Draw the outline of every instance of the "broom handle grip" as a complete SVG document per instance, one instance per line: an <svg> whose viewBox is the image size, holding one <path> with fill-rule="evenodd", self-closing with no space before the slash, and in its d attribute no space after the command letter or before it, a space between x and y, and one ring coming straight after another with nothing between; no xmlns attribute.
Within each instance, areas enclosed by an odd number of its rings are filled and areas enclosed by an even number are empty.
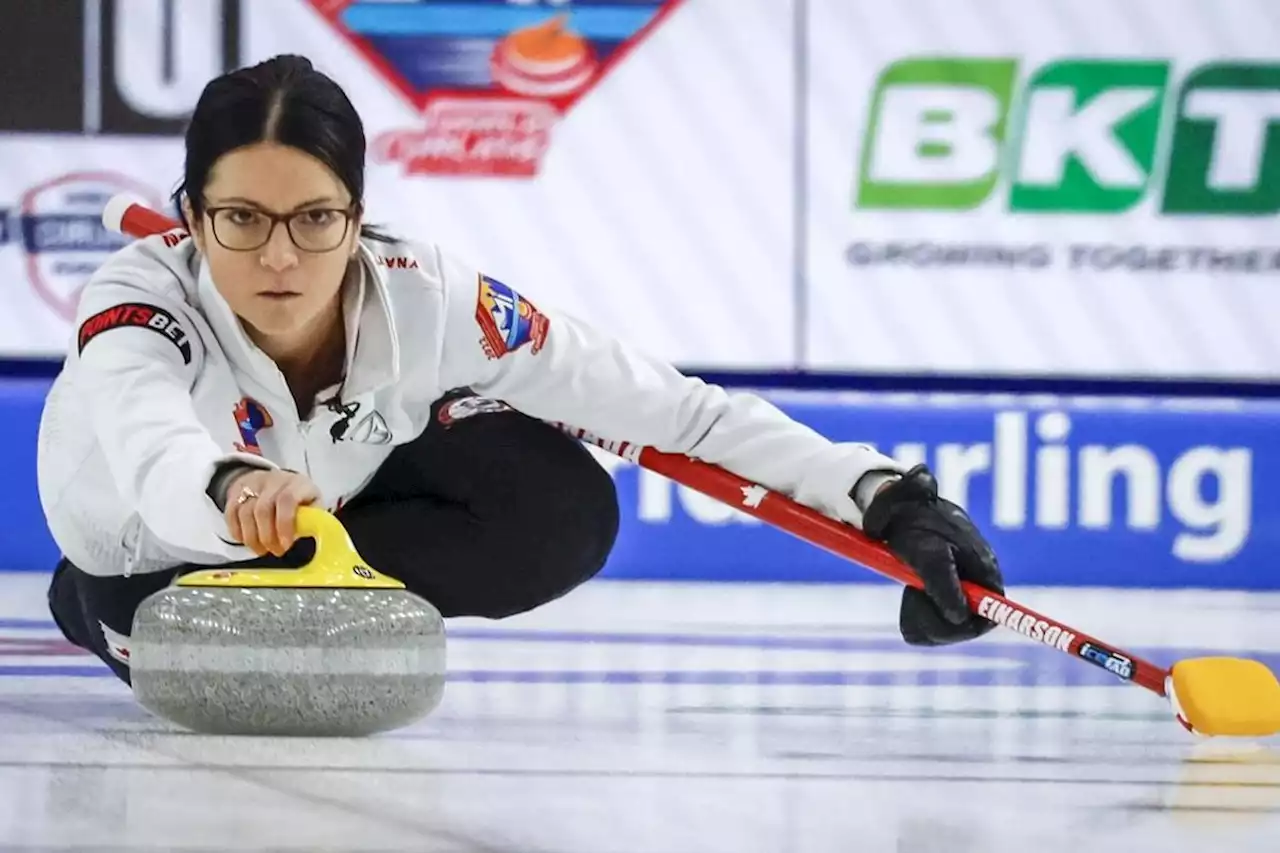
<svg viewBox="0 0 1280 853"><path fill-rule="evenodd" d="M924 585L918 575L880 543L870 539L860 531L710 463L625 442L602 439L584 431L561 425L566 432L746 513L815 546L859 564L901 584L921 589ZM1169 671L973 583L962 582L970 610L1033 640L1101 667L1163 697L1167 695L1166 687ZM121 196L110 200L102 218L109 229L140 238L182 227L176 220Z"/></svg>

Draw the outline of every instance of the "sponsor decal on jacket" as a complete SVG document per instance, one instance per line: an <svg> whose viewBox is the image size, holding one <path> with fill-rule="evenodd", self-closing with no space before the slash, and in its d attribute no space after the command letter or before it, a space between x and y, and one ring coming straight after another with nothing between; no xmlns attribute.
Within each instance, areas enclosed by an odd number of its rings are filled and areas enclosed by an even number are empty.
<svg viewBox="0 0 1280 853"><path fill-rule="evenodd" d="M532 353L537 354L544 346L550 323L549 319L512 288L489 276L481 275L479 282L476 317L482 333L481 344L487 357L491 359L500 358L530 343Z"/></svg>
<svg viewBox="0 0 1280 853"><path fill-rule="evenodd" d="M477 396L468 396L449 402L441 407L437 416L438 422L443 426L447 427L458 421L479 414L503 412L512 410L510 406L501 400Z"/></svg>
<svg viewBox="0 0 1280 853"><path fill-rule="evenodd" d="M259 431L274 425L272 417L266 408L252 398L244 397L234 407L234 416L242 440L234 445L238 451L261 456L262 452L258 438Z"/></svg>
<svg viewBox="0 0 1280 853"><path fill-rule="evenodd" d="M192 362L192 348L187 334L176 318L169 312L156 306L142 303L124 303L101 311L85 320L78 331L78 352L82 353L89 342L102 333L112 329L125 328L146 328L161 335L173 343L181 354L185 365Z"/></svg>
<svg viewBox="0 0 1280 853"><path fill-rule="evenodd" d="M395 256L389 257L375 256L375 265L390 269L419 269L419 264L417 259L411 256Z"/></svg>
<svg viewBox="0 0 1280 853"><path fill-rule="evenodd" d="M332 398L321 402L328 410L340 416L330 425L330 437L335 444L342 440L365 444L380 445L393 443L393 435L383 415L375 410L371 410L360 420L354 420L362 407L358 401L344 403L336 393Z"/></svg>

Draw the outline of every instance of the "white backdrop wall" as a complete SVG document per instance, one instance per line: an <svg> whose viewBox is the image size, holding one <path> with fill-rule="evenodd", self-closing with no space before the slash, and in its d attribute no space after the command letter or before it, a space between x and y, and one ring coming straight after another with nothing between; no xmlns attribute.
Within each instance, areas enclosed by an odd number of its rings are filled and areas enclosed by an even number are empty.
<svg viewBox="0 0 1280 853"><path fill-rule="evenodd" d="M0 355L57 355L70 337L66 319L84 275L117 243L94 226L95 207L120 188L162 200L181 174L181 124L209 76L283 51L305 53L346 87L364 116L371 145L368 187L371 217L399 232L439 241L499 276L678 363L703 367L861 371L1269 378L1280 374L1280 245L1275 224L1280 201L1280 13L1269 0L843 0L474 0L464 3L315 0L50 0L44 20L8 20L0 36L0 193ZM546 24L559 14L567 28L557 36Z"/></svg>

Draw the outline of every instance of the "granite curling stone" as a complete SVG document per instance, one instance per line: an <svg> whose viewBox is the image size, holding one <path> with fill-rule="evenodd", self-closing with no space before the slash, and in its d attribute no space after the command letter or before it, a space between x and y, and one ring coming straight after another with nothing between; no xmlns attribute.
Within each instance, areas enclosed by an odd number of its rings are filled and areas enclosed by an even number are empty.
<svg viewBox="0 0 1280 853"><path fill-rule="evenodd" d="M360 558L339 520L323 510L303 506L297 515L298 536L315 538L315 558L301 569L228 569L193 571L145 600L133 622L130 660L132 688L137 701L151 712L194 731L209 734L359 737L403 727L429 714L442 699L445 674L445 635L441 616L433 606L395 580L375 571Z"/></svg>

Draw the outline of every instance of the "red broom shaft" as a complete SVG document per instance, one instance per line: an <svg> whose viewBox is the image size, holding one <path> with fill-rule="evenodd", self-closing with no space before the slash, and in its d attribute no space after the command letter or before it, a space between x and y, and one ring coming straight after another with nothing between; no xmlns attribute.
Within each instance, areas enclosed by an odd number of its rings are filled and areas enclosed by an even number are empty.
<svg viewBox="0 0 1280 853"><path fill-rule="evenodd" d="M137 237L143 237L166 232L181 227L179 222L161 213L141 205L133 204L126 209L121 220L121 229L125 234Z"/></svg>
<svg viewBox="0 0 1280 853"><path fill-rule="evenodd" d="M919 576L884 546L854 528L752 483L719 467L681 455L663 453L647 447L631 454L641 466L739 509L820 548L863 565L891 579L916 588L924 588ZM964 588L971 610L1009 628L1070 655L1084 657L1081 652L1086 645L1123 657L1131 664L1130 679L1140 685L1164 697L1167 671L998 594L964 581ZM1113 664L1123 670L1123 662Z"/></svg>

